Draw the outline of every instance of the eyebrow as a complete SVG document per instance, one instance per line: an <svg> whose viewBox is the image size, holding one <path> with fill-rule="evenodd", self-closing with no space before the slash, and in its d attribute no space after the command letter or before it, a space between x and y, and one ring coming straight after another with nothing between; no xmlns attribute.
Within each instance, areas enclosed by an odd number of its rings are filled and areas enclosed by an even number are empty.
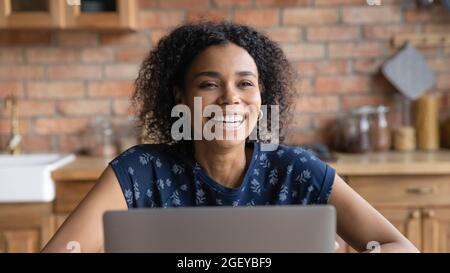
<svg viewBox="0 0 450 273"><path fill-rule="evenodd" d="M207 76L215 78L219 78L221 74L217 72L213 71L202 71L204 72L200 72L194 75L193 79L194 79L201 76ZM235 74L239 76L252 76L256 78L257 78L255 74L253 72L249 71L239 71L235 73Z"/></svg>

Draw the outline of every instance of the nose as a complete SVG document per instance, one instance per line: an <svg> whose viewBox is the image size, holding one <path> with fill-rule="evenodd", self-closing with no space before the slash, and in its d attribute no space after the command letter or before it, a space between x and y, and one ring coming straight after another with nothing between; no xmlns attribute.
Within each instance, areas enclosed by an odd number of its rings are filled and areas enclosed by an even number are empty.
<svg viewBox="0 0 450 273"><path fill-rule="evenodd" d="M224 85L221 96L218 98L218 102L217 100L218 105L228 105L239 104L241 101L239 94L234 85L235 84L226 84L228 85Z"/></svg>

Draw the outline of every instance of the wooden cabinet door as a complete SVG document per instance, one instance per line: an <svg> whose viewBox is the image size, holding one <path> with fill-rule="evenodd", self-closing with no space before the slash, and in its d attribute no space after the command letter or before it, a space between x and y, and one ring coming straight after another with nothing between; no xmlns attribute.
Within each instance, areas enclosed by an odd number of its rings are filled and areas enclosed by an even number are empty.
<svg viewBox="0 0 450 273"><path fill-rule="evenodd" d="M422 221L422 215L420 209L399 208L377 208L379 212L387 218L402 234L406 237L420 250L423 244L421 227Z"/></svg>
<svg viewBox="0 0 450 273"><path fill-rule="evenodd" d="M19 203L17 204L0 204L0 252L39 252L48 241L55 231L55 218L52 214L52 203Z"/></svg>
<svg viewBox="0 0 450 273"><path fill-rule="evenodd" d="M406 237L420 250L422 245L421 220L421 213L420 209L398 208L393 208L377 207L376 209L388 220ZM347 252L353 253L358 252L348 245L346 245L347 249Z"/></svg>
<svg viewBox="0 0 450 273"><path fill-rule="evenodd" d="M135 0L116 0L116 6L114 11L95 11L83 12L81 5L71 5L67 7L67 23L69 28L86 29L122 29L129 30L137 28L137 22L138 2Z"/></svg>
<svg viewBox="0 0 450 273"><path fill-rule="evenodd" d="M39 252L40 248L40 233L39 229L26 229L22 230L6 230L0 231L0 252L5 253L30 253Z"/></svg>
<svg viewBox="0 0 450 273"><path fill-rule="evenodd" d="M428 208L423 210L423 252L450 252L450 208Z"/></svg>
<svg viewBox="0 0 450 273"><path fill-rule="evenodd" d="M20 0L22 2L12 2L15 0L0 0L0 28L60 28L65 27L65 14L66 0L40 0L33 3L46 3L42 7L42 9L33 9L27 10L26 8L32 7L31 5L32 1ZM26 9L20 9L16 10L15 8L24 8ZM16 4L18 3L23 3L23 5Z"/></svg>

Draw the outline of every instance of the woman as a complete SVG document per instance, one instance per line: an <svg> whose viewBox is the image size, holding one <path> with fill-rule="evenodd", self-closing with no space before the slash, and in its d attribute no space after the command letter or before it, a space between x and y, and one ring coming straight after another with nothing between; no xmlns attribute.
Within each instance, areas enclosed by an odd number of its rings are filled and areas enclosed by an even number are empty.
<svg viewBox="0 0 450 273"><path fill-rule="evenodd" d="M203 22L179 27L163 38L144 61L137 78L134 100L142 124L150 139L161 143L140 145L130 148L111 162L94 187L71 215L44 249L49 252L67 251L66 247L69 241L78 241L82 251L89 252L102 251L102 214L107 210L123 210L139 207L210 206L231 206L293 204L333 204L337 210L337 233L356 250L365 252L368 242L379 241L382 252L417 252L416 248L381 215L347 185L329 166L302 149L281 144L274 151L263 151L262 146L267 139L261 140L269 132L256 127L258 119L267 118L269 126L277 122L261 111L263 105L278 105L281 133L286 124L294 91L293 84L294 72L279 46L264 35L249 27L230 23L215 23ZM202 133L208 122L216 126L215 132L223 133L226 138L198 138L173 141L172 126L177 119L171 116L174 105L186 105L192 113L211 106L219 107L222 113L208 116L200 116L201 128L194 127L193 134ZM258 141L251 141L249 136L253 130L257 131ZM195 98L201 98L201 103L196 105Z"/></svg>

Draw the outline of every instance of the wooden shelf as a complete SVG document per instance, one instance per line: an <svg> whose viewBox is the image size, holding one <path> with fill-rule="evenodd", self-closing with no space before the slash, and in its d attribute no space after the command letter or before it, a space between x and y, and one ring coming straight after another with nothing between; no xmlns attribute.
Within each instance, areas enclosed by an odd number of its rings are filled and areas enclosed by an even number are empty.
<svg viewBox="0 0 450 273"><path fill-rule="evenodd" d="M12 9L12 0L0 0L0 28L5 29L41 29L45 28L56 29L84 29L107 30L132 30L137 28L137 0L116 0L117 11L107 12L82 12L80 5L68 5L66 0L48 0L48 11L23 11L17 12Z"/></svg>

